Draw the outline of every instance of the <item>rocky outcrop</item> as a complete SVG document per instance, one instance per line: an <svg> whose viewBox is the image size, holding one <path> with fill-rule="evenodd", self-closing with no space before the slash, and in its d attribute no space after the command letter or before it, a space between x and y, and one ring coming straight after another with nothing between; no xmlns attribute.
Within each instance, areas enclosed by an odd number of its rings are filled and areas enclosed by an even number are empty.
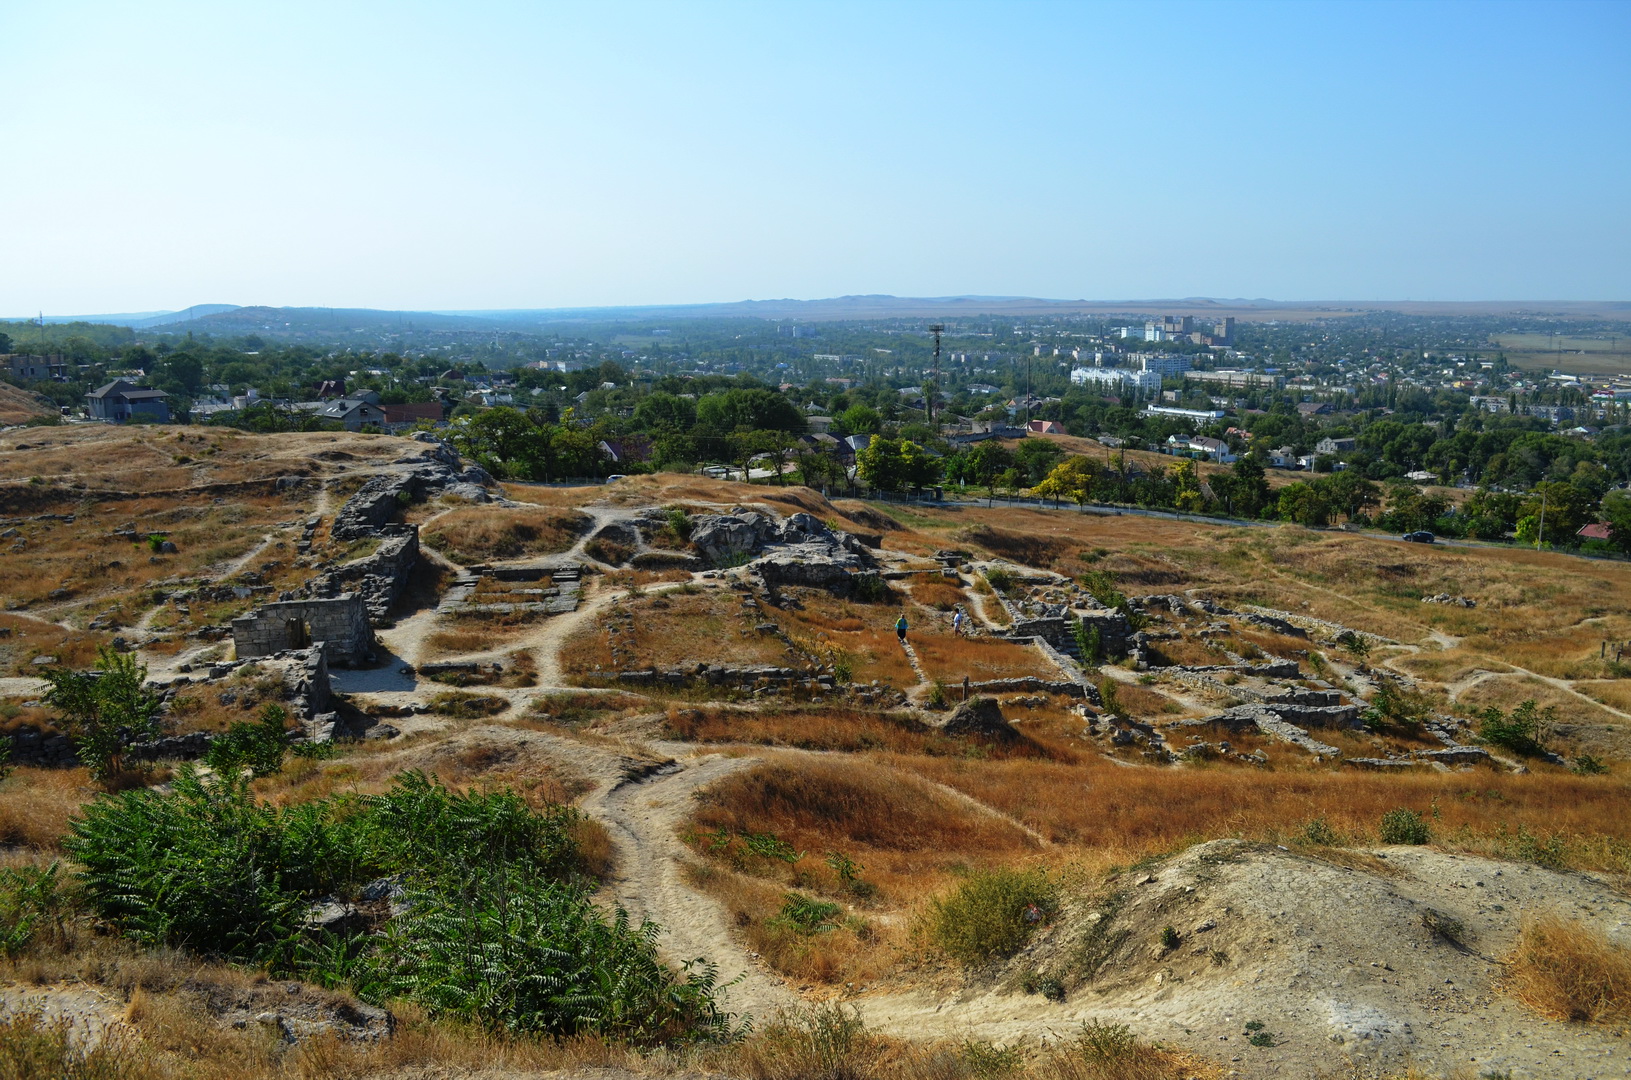
<svg viewBox="0 0 1631 1080"><path fill-rule="evenodd" d="M365 557L333 567L307 584L302 592L311 597L334 597L353 592L360 597L367 609L368 620L376 627L390 625L390 611L405 589L410 573L418 563L420 551L417 525L390 525L376 531L381 540L375 551Z"/></svg>
<svg viewBox="0 0 1631 1080"><path fill-rule="evenodd" d="M801 512L780 520L759 511L739 509L729 514L693 516L690 539L697 552L712 565L719 566L743 562L770 546L796 547L803 557L820 557L854 568L870 568L875 565L872 554L865 544L851 534L833 531L810 514Z"/></svg>
<svg viewBox="0 0 1631 1080"><path fill-rule="evenodd" d="M1010 743L1017 741L1023 736L1003 718L999 703L994 697L976 696L957 705L940 730L948 736L974 739L980 741Z"/></svg>

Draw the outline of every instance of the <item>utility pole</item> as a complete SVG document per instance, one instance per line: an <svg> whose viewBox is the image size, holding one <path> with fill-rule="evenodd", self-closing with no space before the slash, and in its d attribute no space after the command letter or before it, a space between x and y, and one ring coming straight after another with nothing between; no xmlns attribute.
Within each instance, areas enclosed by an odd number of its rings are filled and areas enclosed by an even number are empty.
<svg viewBox="0 0 1631 1080"><path fill-rule="evenodd" d="M1543 499L1539 522L1539 526L1537 531L1536 550L1540 550L1542 544L1544 533L1544 528L1547 500L1547 493L1543 488Z"/></svg>
<svg viewBox="0 0 1631 1080"><path fill-rule="evenodd" d="M927 421L932 428L934 417L934 399L939 390L941 343L941 336L945 328L942 324L935 324L928 327L934 338L933 364L930 388L925 401Z"/></svg>

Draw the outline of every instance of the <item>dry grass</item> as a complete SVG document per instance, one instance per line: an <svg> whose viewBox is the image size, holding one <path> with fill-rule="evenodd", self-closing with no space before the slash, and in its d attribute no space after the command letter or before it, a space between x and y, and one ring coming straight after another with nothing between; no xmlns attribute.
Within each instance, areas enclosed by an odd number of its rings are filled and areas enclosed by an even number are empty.
<svg viewBox="0 0 1631 1080"><path fill-rule="evenodd" d="M425 544L459 563L466 565L501 560L519 559L559 553L571 548L590 524L590 519L581 513L569 510L523 509L483 506L471 506L450 511L430 525L424 535Z"/></svg>
<svg viewBox="0 0 1631 1080"><path fill-rule="evenodd" d="M1518 945L1508 960L1506 989L1527 1006L1548 1019L1599 1023L1631 1020L1631 950L1610 940L1600 931L1581 922L1554 915L1545 915L1525 921Z"/></svg>
<svg viewBox="0 0 1631 1080"><path fill-rule="evenodd" d="M962 588L946 579L925 578L913 584L910 591L913 599L921 605L942 612L952 612L957 606L966 604L968 599Z"/></svg>
<svg viewBox="0 0 1631 1080"><path fill-rule="evenodd" d="M1529 676L1499 675L1480 682L1459 696L1458 703L1464 709L1472 710L1496 706L1509 711L1524 700L1535 700L1540 707L1555 706L1564 722L1574 724L1624 725L1626 721L1552 685Z"/></svg>
<svg viewBox="0 0 1631 1080"><path fill-rule="evenodd" d="M880 712L837 706L816 709L793 706L785 708L768 707L751 709L711 708L670 708L663 722L663 737L703 743L750 743L813 750L855 753L881 749L914 754L958 754L966 749L963 743L950 739L905 713Z"/></svg>
<svg viewBox="0 0 1631 1080"><path fill-rule="evenodd" d="M97 793L85 769L41 769L19 766L10 777L0 782L0 846L14 845L40 851L59 852L70 822L81 806Z"/></svg>
<svg viewBox="0 0 1631 1080"><path fill-rule="evenodd" d="M736 594L717 590L689 594L673 593L634 598L611 609L606 625L588 627L569 640L560 652L563 671L579 676L599 670L692 666L699 662L737 665L787 663L786 649L776 637L755 632L754 625L768 620L764 611L743 608ZM614 661L612 650L614 643L620 651Z"/></svg>
<svg viewBox="0 0 1631 1080"><path fill-rule="evenodd" d="M70 631L56 624L12 613L0 613L0 675L15 676L31 676L40 674L33 662L37 657L54 657L57 665L79 669L88 668L95 662L98 646L109 643L109 635L97 632Z"/></svg>
<svg viewBox="0 0 1631 1080"><path fill-rule="evenodd" d="M874 980L887 972L898 958L895 937L876 928L862 917L847 910L817 932L802 932L779 916L791 893L789 887L712 864L691 864L687 868L692 882L716 898L726 910L731 923L741 930L750 948L775 970L795 980L825 984Z"/></svg>
<svg viewBox="0 0 1631 1080"><path fill-rule="evenodd" d="M827 853L840 851L865 867L864 877L885 897L903 900L919 897L941 882L951 867L969 862L1006 861L1035 850L1035 842L1012 823L973 807L913 775L890 766L854 761L827 761L804 758L780 762L773 761L729 777L701 792L691 825L694 846L743 870L779 883L838 893L837 879L819 860ZM738 837L744 834L772 834L806 856L795 864L749 856L738 840L719 847L710 837Z"/></svg>
<svg viewBox="0 0 1631 1080"><path fill-rule="evenodd" d="M1064 678L1058 668L1031 645L986 637L961 637L949 633L909 631L909 638L928 677L950 684L960 684L965 675L975 681L1026 676L1055 680Z"/></svg>
<svg viewBox="0 0 1631 1080"><path fill-rule="evenodd" d="M1180 770L1118 767L1095 757L1075 763L1034 760L977 761L949 758L887 756L879 760L955 788L1029 826L1054 842L1092 848L1128 847L1156 853L1222 835L1282 842L1297 836L1305 822L1322 815L1338 832L1360 841L1374 840L1382 814L1403 805L1428 814L1435 841L1445 847L1507 857L1528 857L1525 836L1540 841L1558 838L1561 860L1582 867L1621 872L1631 871L1631 786L1614 777L1578 777L1559 772L1518 775L1482 770L1454 775L1423 771L1404 775L1333 771L1313 767L1296 771L1219 767ZM1287 754L1270 746L1271 759Z"/></svg>

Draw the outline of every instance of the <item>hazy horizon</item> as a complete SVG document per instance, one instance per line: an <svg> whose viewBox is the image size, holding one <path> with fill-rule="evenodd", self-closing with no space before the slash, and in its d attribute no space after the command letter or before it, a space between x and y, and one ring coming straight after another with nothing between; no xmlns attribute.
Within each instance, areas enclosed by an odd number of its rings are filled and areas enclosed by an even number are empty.
<svg viewBox="0 0 1631 1080"><path fill-rule="evenodd" d="M173 310L184 302L448 312L668 306L851 296L1081 298L1272 298L1278 302L1609 300L1631 297L1631 143L1624 105L1631 97L1631 9L1622 4L730 4L245 6L73 3L0 6L9 70L0 125L8 160L0 175L0 204L9 208L0 311L65 315Z"/></svg>

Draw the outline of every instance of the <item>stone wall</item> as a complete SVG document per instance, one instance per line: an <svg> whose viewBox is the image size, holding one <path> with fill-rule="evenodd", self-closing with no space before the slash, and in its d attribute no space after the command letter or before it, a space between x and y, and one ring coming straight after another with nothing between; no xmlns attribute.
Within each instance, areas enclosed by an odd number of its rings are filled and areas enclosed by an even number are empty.
<svg viewBox="0 0 1631 1080"><path fill-rule="evenodd" d="M359 594L349 593L332 598L285 601L267 605L231 623L237 657L241 659L263 656L287 650L304 648L321 641L331 662L350 664L365 662L375 648L375 639L369 620L369 609Z"/></svg>
<svg viewBox="0 0 1631 1080"><path fill-rule="evenodd" d="M367 557L337 566L312 581L306 588L313 597L336 597L349 593L359 594L367 609L368 620L375 626L389 625L391 609L404 590L410 573L418 563L420 551L417 525L390 525L375 533L381 538L379 547Z"/></svg>

